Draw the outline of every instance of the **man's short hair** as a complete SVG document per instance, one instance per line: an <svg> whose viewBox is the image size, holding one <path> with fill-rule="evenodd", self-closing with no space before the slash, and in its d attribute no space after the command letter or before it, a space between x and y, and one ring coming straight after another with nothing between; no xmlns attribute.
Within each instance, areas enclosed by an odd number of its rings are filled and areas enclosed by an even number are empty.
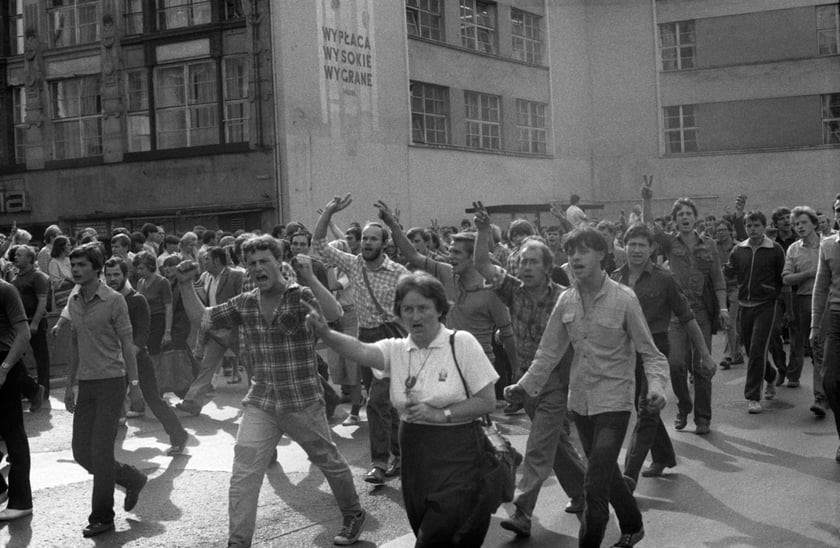
<svg viewBox="0 0 840 548"><path fill-rule="evenodd" d="M406 237L410 240L414 240L415 236L420 235L423 240L426 244L430 243L431 238L429 233L423 228L419 227L411 227L406 233Z"/></svg>
<svg viewBox="0 0 840 548"><path fill-rule="evenodd" d="M566 235L563 242L563 250L568 255L572 255L573 252L581 248L586 248L598 252L602 252L606 254L608 249L606 240L598 230L589 227L583 228L576 228Z"/></svg>
<svg viewBox="0 0 840 548"><path fill-rule="evenodd" d="M632 238L645 238L651 246L654 244L654 234L645 224L637 223L628 228L624 235L623 241L626 243Z"/></svg>
<svg viewBox="0 0 840 548"><path fill-rule="evenodd" d="M105 269L110 268L119 267L123 275L126 276L128 275L128 265L126 261L121 257L111 257L104 263Z"/></svg>
<svg viewBox="0 0 840 548"><path fill-rule="evenodd" d="M130 249L131 245L131 238L125 234L120 233L115 235L111 239L111 245L113 246L118 244Z"/></svg>
<svg viewBox="0 0 840 548"><path fill-rule="evenodd" d="M25 255L29 256L29 257L33 263L37 256L36 252L34 250L31 246L25 244L21 244L16 247L15 256L19 251L23 251ZM10 255L12 259L15 257Z"/></svg>
<svg viewBox="0 0 840 548"><path fill-rule="evenodd" d="M180 256L176 254L172 254L165 258L162 264L163 267L177 266L183 260Z"/></svg>
<svg viewBox="0 0 840 548"><path fill-rule="evenodd" d="M206 245L211 243L215 241L216 237L216 236L215 232L208 230L207 230L202 234L201 238L202 244Z"/></svg>
<svg viewBox="0 0 840 548"><path fill-rule="evenodd" d="M535 237L529 237L524 240L520 248L520 259L523 252L530 248L536 249L540 251L542 260L544 267L549 273L554 263L554 254L545 242Z"/></svg>
<svg viewBox="0 0 840 548"><path fill-rule="evenodd" d="M132 264L136 267L135 268L142 264L152 273L156 272L157 268L157 261L155 255L150 252L146 250L144 250L137 253L132 260Z"/></svg>
<svg viewBox="0 0 840 548"><path fill-rule="evenodd" d="M357 226L350 226L349 228L345 230L344 234L345 236L349 235L354 236L357 241L361 241L361 229Z"/></svg>
<svg viewBox="0 0 840 548"><path fill-rule="evenodd" d="M596 230L605 230L614 236L618 233L618 229L617 225L613 222L608 220L603 220L598 222L596 226Z"/></svg>
<svg viewBox="0 0 840 548"><path fill-rule="evenodd" d="M62 234L60 227L54 224L49 226L45 229L43 238L45 243L50 243L58 236Z"/></svg>
<svg viewBox="0 0 840 548"><path fill-rule="evenodd" d="M168 245L175 245L175 246L179 245L180 241L180 237L173 235L169 234L165 236L164 241L164 248Z"/></svg>
<svg viewBox="0 0 840 548"><path fill-rule="evenodd" d="M508 230L510 240L519 235L527 236L532 235L535 233L534 227L528 220L524 219L517 219L512 221Z"/></svg>
<svg viewBox="0 0 840 548"><path fill-rule="evenodd" d="M362 232L370 227L376 227L381 230L382 238L382 242L383 246L387 245L389 238L390 233L386 226L381 223L374 221L367 223L362 230Z"/></svg>
<svg viewBox="0 0 840 548"><path fill-rule="evenodd" d="M158 230L156 225L152 223L144 223L141 227L140 231L147 239L149 234L157 234Z"/></svg>
<svg viewBox="0 0 840 548"><path fill-rule="evenodd" d="M811 207L807 206L795 206L791 212L791 218L793 221L797 217L801 215L807 215L811 221L814 226L817 226L819 221L817 213Z"/></svg>
<svg viewBox="0 0 840 548"><path fill-rule="evenodd" d="M570 197L570 204L573 205L577 205L580 201L580 196L575 193L572 193Z"/></svg>
<svg viewBox="0 0 840 548"><path fill-rule="evenodd" d="M112 237L118 234L121 234L130 235L130 231L125 227L115 227L117 228L113 228L111 233Z"/></svg>
<svg viewBox="0 0 840 548"><path fill-rule="evenodd" d="M760 211L752 211L747 213L745 217L745 223L752 221L756 221L760 222L763 226L767 227L767 220L765 215Z"/></svg>
<svg viewBox="0 0 840 548"><path fill-rule="evenodd" d="M722 218L718 220L714 223L714 228L717 229L718 225L724 224L726 227L728 231L732 232L733 228L732 223L726 219Z"/></svg>
<svg viewBox="0 0 840 548"><path fill-rule="evenodd" d="M461 242L467 244L468 254L472 255L474 251L474 247L476 239L476 234L473 232L468 232L464 231L455 234L451 236L451 244L453 244Z"/></svg>
<svg viewBox="0 0 840 548"><path fill-rule="evenodd" d="M247 240L241 246L243 257L247 262L248 255L261 250L269 250L274 257L279 261L283 260L284 250L279 240L274 238L269 235L264 234L259 236L255 236Z"/></svg>
<svg viewBox="0 0 840 548"><path fill-rule="evenodd" d="M207 257L214 261L218 261L223 266L227 266L228 262L228 258L227 254L223 248L218 246L211 246L206 251Z"/></svg>
<svg viewBox="0 0 840 548"><path fill-rule="evenodd" d="M291 241L296 237L305 236L307 241L307 246L311 246L312 234L305 229L301 229L291 235L290 240Z"/></svg>
<svg viewBox="0 0 840 548"><path fill-rule="evenodd" d="M771 214L771 218L774 225L779 221L786 217L790 217L791 213L790 209L784 206L781 206L774 209Z"/></svg>
<svg viewBox="0 0 840 548"><path fill-rule="evenodd" d="M71 251L69 257L71 260L80 258L84 258L89 261L96 272L101 272L104 262L104 255L100 244L96 242L90 242L76 247Z"/></svg>
<svg viewBox="0 0 840 548"><path fill-rule="evenodd" d="M696 219L698 215L698 211L696 205L693 200L687 197L681 197L676 200L673 204L672 209L670 214L672 219L676 219L679 210L686 206L691 208Z"/></svg>

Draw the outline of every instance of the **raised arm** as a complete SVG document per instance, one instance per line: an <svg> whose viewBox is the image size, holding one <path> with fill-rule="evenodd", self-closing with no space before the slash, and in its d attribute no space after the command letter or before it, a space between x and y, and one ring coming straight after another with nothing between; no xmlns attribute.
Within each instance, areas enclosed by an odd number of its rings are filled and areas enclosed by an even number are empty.
<svg viewBox="0 0 840 548"><path fill-rule="evenodd" d="M379 210L379 217L390 229L395 243L403 257L407 259L414 267L425 270L426 256L417 252L413 245L406 236L395 214L384 201L380 200L373 205Z"/></svg>
<svg viewBox="0 0 840 548"><path fill-rule="evenodd" d="M201 320L206 308L200 300L195 289L194 281L197 270L196 264L190 260L185 260L178 265L177 270L177 276L183 305L188 318L194 326L200 325Z"/></svg>
<svg viewBox="0 0 840 548"><path fill-rule="evenodd" d="M480 201L473 202L475 212L474 223L478 230L474 247L474 255L473 259L476 270L487 280L491 280L495 277L496 273L490 258L489 248L491 224L489 214Z"/></svg>
<svg viewBox="0 0 840 548"><path fill-rule="evenodd" d="M343 312L342 308L332 293L325 287L314 273L312 266L312 259L309 255L298 254L295 258L300 268L299 273L304 282L310 289L318 302L327 321L336 321L342 316Z"/></svg>
<svg viewBox="0 0 840 548"><path fill-rule="evenodd" d="M313 234L313 240L322 240L325 238L334 214L348 207L352 202L351 194L348 194L343 197L336 196L325 205L316 225Z"/></svg>
<svg viewBox="0 0 840 548"><path fill-rule="evenodd" d="M356 338L330 329L324 318L317 310L310 306L310 312L306 318L306 322L316 335L341 356L351 359L357 363L374 369L381 370L386 366L383 354L375 344L361 342Z"/></svg>

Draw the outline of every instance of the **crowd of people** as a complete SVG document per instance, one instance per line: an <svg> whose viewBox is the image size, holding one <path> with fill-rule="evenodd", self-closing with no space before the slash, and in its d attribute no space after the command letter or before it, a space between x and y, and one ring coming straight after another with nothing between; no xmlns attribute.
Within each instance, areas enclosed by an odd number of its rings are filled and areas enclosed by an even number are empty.
<svg viewBox="0 0 840 548"><path fill-rule="evenodd" d="M569 499L565 511L581 515L579 546L600 547L613 506L621 533L613 548L633 547L645 536L643 520L633 494L640 477L658 477L677 464L677 454L660 415L669 385L676 399L675 431L685 430L691 417L697 436L712 432L714 372L745 364L744 411L756 415L781 386L799 388L807 357L811 357L814 400L809 410L817 419L833 413L840 438L840 241L834 226L840 215L840 195L833 201L833 216L808 206L777 207L770 214L746 209L746 196L738 196L732 212L702 217L691 198L676 199L669 216L653 217L651 184L644 184L639 205L615 221L591 219L574 194L567 209L554 203L550 227L518 218L501 230L481 202L473 202L475 216L455 226L402 227L397 210L380 200L369 214L378 220L339 227L337 217L353 203L350 195L334 197L310 221L277 225L270 233L213 231L199 226L178 237L149 222L136 232L118 228L105 238L92 228L67 237L56 224L46 229L40 250L31 244L32 235L16 226L0 245L0 430L8 455L8 482L0 474L0 521L31 515L30 459L21 399L36 413L50 395L48 336L70 329L65 406L74 415L72 448L75 460L93 476L92 508L82 533L87 538L114 530L114 487L124 487L124 511L132 511L148 478L142 471L114 459L113 447L120 424L150 409L170 438L169 456L182 455L191 437L174 410L197 417L211 398L218 372L249 385L236 438L229 494L228 546L249 546L254 533L260 486L283 434L297 442L328 480L343 519L334 544L357 543L367 521L350 468L332 438L330 402L339 398L350 406L343 426L369 425L370 464L363 481L377 486L399 476L408 522L420 546L481 546L496 505L484 504L480 462L485 448L479 420L488 413L526 414L531 424L512 512L500 527L527 538L542 484L553 472ZM159 389L155 369L172 349L187 360L193 379L173 407ZM712 335L719 330L726 339L725 355L718 365L711 356ZM617 461L635 410L636 418L622 467ZM55 327L48 329L47 312L60 315ZM24 356L34 364L35 378L26 369ZM575 424L579 448L570 434Z"/></svg>

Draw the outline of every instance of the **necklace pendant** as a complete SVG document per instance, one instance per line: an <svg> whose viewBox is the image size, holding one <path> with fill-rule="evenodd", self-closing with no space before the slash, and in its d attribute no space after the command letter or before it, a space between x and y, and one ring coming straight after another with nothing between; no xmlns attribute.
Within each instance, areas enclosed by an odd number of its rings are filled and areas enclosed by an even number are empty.
<svg viewBox="0 0 840 548"><path fill-rule="evenodd" d="M412 376L407 377L405 381L405 387L407 390L411 390L416 384L417 380L417 377L412 375Z"/></svg>

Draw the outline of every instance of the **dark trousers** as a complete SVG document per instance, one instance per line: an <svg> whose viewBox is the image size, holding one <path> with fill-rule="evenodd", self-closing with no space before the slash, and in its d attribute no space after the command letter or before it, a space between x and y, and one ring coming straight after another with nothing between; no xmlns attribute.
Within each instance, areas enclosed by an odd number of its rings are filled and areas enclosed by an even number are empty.
<svg viewBox="0 0 840 548"><path fill-rule="evenodd" d="M39 323L37 331L31 335L30 344L36 364L38 385L39 384L45 387L45 397L49 395L50 391L50 360L47 339L48 324L46 319L42 319Z"/></svg>
<svg viewBox="0 0 840 548"><path fill-rule="evenodd" d="M794 321L789 325L790 339L790 355L786 375L789 381L799 381L803 369L804 361L805 348L808 343L808 339L810 331L811 307L812 295L793 295L793 311Z"/></svg>
<svg viewBox="0 0 840 548"><path fill-rule="evenodd" d="M21 384L28 376L22 362L18 362L8 372L4 383L0 390L0 435L5 441L8 453L9 469L8 486L0 473L0 493L8 492L9 498L7 508L12 509L23 510L32 508L32 497L31 486L29 478L31 463L29 446L24 424L20 393ZM0 354L2 360L7 356L5 352Z"/></svg>
<svg viewBox="0 0 840 548"><path fill-rule="evenodd" d="M837 432L840 437L840 312L830 311L828 331L825 339L823 369L823 385L826 399L833 413Z"/></svg>
<svg viewBox="0 0 840 548"><path fill-rule="evenodd" d="M400 457L399 434L399 415L390 403L390 378L378 379L374 377L370 381L369 388L367 410L372 465L384 469L388 468L389 456ZM359 340L363 342L375 342L383 339L388 336L383 326L375 328L359 328ZM362 367L362 371L370 369L367 367Z"/></svg>
<svg viewBox="0 0 840 548"><path fill-rule="evenodd" d="M149 336L147 342L148 351L151 356L155 356L161 352L161 344L163 336L165 332L165 314L160 313L158 314L151 314L150 319Z"/></svg>
<svg viewBox="0 0 840 548"><path fill-rule="evenodd" d="M636 369L635 374L636 378L635 395L637 418L626 455L623 474L638 482L639 473L650 450L653 462L670 467L676 464L674 449L666 428L662 421L658 410L649 410L647 404L647 392L648 386L641 356L637 354ZM659 350L667 356L669 352L668 337L667 332L653 334L653 340Z"/></svg>
<svg viewBox="0 0 840 548"><path fill-rule="evenodd" d="M137 353L138 381L144 400L158 421L163 425L172 445L179 445L185 442L188 435L177 416L167 402L163 400L158 389L153 365L151 359L145 349Z"/></svg>
<svg viewBox="0 0 840 548"><path fill-rule="evenodd" d="M609 505L611 504L615 510L621 532L625 534L635 533L642 528L642 517L635 500L627 485L623 480L617 461L630 418L630 412L610 412L587 416L571 412L587 459L587 464L584 482L586 504L579 534L579 546L585 548L600 548L609 518Z"/></svg>
<svg viewBox="0 0 840 548"><path fill-rule="evenodd" d="M772 331L770 337L768 352L779 375L784 379L787 373L787 360L784 348L784 330L783 319L785 311L784 305L777 301L776 306L776 314Z"/></svg>
<svg viewBox="0 0 840 548"><path fill-rule="evenodd" d="M89 516L89 523L112 522L114 518L114 488L115 484L125 487L135 484L142 479L143 474L134 467L117 462L114 457L114 446L118 425L118 420L126 390L125 377L80 381L73 423L72 447L74 459L93 476L92 510Z"/></svg>
<svg viewBox="0 0 840 548"><path fill-rule="evenodd" d="M762 380L770 383L775 381L777 372L767 361L767 356L774 325L778 311L775 300L752 307L741 306L739 310L739 321L741 337L748 354L747 374L744 393L747 400L760 401L761 397Z"/></svg>

